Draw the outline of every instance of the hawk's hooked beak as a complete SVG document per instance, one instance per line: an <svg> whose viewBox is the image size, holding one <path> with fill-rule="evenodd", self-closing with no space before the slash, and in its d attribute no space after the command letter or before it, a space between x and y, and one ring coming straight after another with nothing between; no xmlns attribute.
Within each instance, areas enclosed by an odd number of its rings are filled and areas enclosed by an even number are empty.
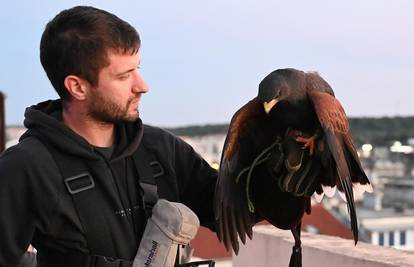
<svg viewBox="0 0 414 267"><path fill-rule="evenodd" d="M278 100L279 99L273 99L269 102L265 102L263 103L264 109L266 113L266 114L270 114L269 113L273 107L277 104Z"/></svg>

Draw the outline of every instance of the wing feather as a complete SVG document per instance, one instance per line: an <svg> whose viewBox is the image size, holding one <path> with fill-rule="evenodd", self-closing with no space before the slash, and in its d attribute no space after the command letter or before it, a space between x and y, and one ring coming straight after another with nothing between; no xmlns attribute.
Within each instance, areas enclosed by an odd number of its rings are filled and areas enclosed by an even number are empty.
<svg viewBox="0 0 414 267"><path fill-rule="evenodd" d="M239 249L238 236L244 244L246 240L246 234L250 239L252 236L252 226L254 225L256 214L249 212L245 192L245 183L241 180L237 183L236 178L241 170L250 165L255 155L255 150L253 152L250 137L251 133L251 129L250 125L256 118L266 116L260 103L255 97L235 113L231 121L223 150L218 179L215 193L214 206L215 214L218 225L218 237L224 244L227 250L231 247L237 255Z"/></svg>
<svg viewBox="0 0 414 267"><path fill-rule="evenodd" d="M353 187L352 183L354 180L365 184L369 182L362 168L350 135L349 128L349 124L343 108L339 101L333 96L325 92L311 91L308 94L314 106L319 121L324 133L324 136L336 165L337 178L336 182L338 189L344 192L347 203L348 211L350 215L351 227L354 236L355 244L358 240L358 226L353 193Z"/></svg>

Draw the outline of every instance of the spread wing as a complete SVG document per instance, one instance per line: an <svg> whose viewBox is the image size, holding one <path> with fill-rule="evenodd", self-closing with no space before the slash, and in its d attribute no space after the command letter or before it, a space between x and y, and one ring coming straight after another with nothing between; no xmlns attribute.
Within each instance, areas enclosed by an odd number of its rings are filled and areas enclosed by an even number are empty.
<svg viewBox="0 0 414 267"><path fill-rule="evenodd" d="M228 250L231 246L237 255L239 248L237 236L239 236L244 245L246 238L246 234L251 240L252 236L252 227L256 221L256 214L248 211L245 182L243 178L236 182L236 178L243 169L250 166L257 153L257 147L254 140L257 140L255 134L261 131L257 129L258 121L268 119L262 107L257 98L254 98L235 113L231 121L223 150L218 178L216 187L214 205L216 219L218 224L217 233L219 240L222 241Z"/></svg>
<svg viewBox="0 0 414 267"><path fill-rule="evenodd" d="M353 143L349 128L349 124L343 108L338 100L331 94L324 92L313 90L307 93L311 100L323 131L324 139L334 160L336 167L336 185L339 190L344 193L346 199L351 221L351 228L354 236L355 244L358 240L358 227L353 192L353 183L359 183L365 185L370 185L369 181L361 166L355 147Z"/></svg>

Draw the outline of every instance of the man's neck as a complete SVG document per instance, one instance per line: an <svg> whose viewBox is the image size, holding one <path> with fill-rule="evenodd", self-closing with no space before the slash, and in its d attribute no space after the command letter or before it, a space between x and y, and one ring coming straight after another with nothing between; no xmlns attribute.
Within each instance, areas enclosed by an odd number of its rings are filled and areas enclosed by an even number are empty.
<svg viewBox="0 0 414 267"><path fill-rule="evenodd" d="M114 143L115 135L114 124L110 123L104 123L94 120L88 116L86 112L79 112L79 109L71 108L64 108L62 112L63 123L72 130L84 138L92 145L98 147L111 147ZM77 110L76 112L73 110Z"/></svg>

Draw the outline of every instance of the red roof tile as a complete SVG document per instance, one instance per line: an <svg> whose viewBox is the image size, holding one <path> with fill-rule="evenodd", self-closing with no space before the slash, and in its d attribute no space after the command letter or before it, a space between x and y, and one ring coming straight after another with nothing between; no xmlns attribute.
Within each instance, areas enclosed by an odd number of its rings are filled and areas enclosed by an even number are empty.
<svg viewBox="0 0 414 267"><path fill-rule="evenodd" d="M302 223L302 230L305 230L308 225L318 228L320 234L335 236L348 239L353 239L352 233L350 229L349 229L339 221L327 210L320 204L312 206L312 211L310 215L306 214L303 218Z"/></svg>

